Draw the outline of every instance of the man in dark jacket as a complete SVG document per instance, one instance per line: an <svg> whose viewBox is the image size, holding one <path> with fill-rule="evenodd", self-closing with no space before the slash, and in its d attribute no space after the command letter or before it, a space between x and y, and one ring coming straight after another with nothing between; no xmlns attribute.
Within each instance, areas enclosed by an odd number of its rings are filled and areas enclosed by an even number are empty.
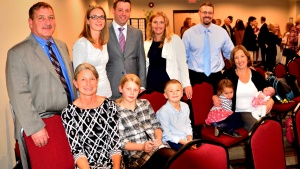
<svg viewBox="0 0 300 169"><path fill-rule="evenodd" d="M232 18L233 20L232 16L228 16L224 21L224 23L222 27L226 30L228 34L234 45L235 47L235 42L234 31L230 24L232 23Z"/></svg>
<svg viewBox="0 0 300 169"><path fill-rule="evenodd" d="M263 15L261 18L261 26L258 36L258 42L261 52L262 63L265 68L266 66L266 61L265 63L266 53L266 47L265 45L266 41L266 37L269 31L268 30L267 24L265 23L266 21L266 19Z"/></svg>
<svg viewBox="0 0 300 169"><path fill-rule="evenodd" d="M251 57L251 58L253 62L253 54L255 50L256 52L256 38L257 38L252 27L253 26L255 22L257 22L255 17L251 16L248 19L248 24L245 30L245 32L242 44L248 51Z"/></svg>

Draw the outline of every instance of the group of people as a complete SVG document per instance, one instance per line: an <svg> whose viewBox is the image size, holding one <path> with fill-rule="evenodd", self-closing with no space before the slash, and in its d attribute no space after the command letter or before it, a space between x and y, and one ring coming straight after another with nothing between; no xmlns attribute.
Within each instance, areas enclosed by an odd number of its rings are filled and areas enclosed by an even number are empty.
<svg viewBox="0 0 300 169"><path fill-rule="evenodd" d="M95 168L99 167L114 168L122 168L126 165L131 168L164 168L167 161L179 148L193 139L188 105L180 101L184 92L188 99L192 99L192 85L207 82L213 85L216 94L212 99L216 108L224 105L226 111L214 111L209 115L208 122L215 127L216 136L225 133L235 137L241 136L234 130L244 126L249 132L258 119L251 115L253 111L263 111L261 116L270 112L274 102L272 98L266 98L255 93L262 90L266 96L272 96L272 91L267 90L268 85L259 73L251 69L252 60L248 51L242 45L234 46L226 30L212 23L215 8L211 2L201 3L199 11L200 23L186 30L181 40L179 36L172 33L167 16L163 12L159 11L152 14L147 24L147 38L144 43L141 31L127 24L131 10L131 0L116 0L113 4L113 10L114 18L111 25L107 25L106 14L101 6L93 6L88 9L85 16L83 29L73 47L73 68L66 44L52 37L55 29L55 17L53 9L50 5L44 2L38 2L29 9L29 26L32 32L27 39L11 48L8 52L6 67L6 80L9 97L16 116L15 124L17 140L20 140L20 129L23 128L27 136L31 137L37 147L47 146L49 140L56 137L49 135L40 114L46 112L62 112L61 116L74 159L77 168ZM144 99L138 99L138 95L146 89L162 92L167 100L166 104L155 114L149 102ZM21 140L19 142L23 168L27 168L26 158ZM232 68L221 74L224 64L223 56L230 60ZM264 105L263 110L256 110L257 105ZM217 117L224 112L225 116L221 118ZM260 101L253 101L257 95Z"/></svg>

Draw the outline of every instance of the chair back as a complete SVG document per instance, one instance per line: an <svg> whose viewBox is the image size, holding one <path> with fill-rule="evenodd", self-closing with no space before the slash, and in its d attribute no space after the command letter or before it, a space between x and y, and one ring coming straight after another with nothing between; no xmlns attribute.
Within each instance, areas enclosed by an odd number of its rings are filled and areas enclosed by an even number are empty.
<svg viewBox="0 0 300 169"><path fill-rule="evenodd" d="M281 78L282 77L287 73L285 65L284 65L281 63L277 63L274 68L274 73L277 78Z"/></svg>
<svg viewBox="0 0 300 169"><path fill-rule="evenodd" d="M193 120L192 123L195 127L198 127L204 124L205 124L205 120L207 117L209 112L213 105L212 97L213 95L214 94L212 85L208 83L204 82L203 83L194 85L193 88L193 96L191 100L191 108L192 116L191 120Z"/></svg>
<svg viewBox="0 0 300 169"><path fill-rule="evenodd" d="M47 145L43 147L37 147L32 140L31 136L26 136L25 132L24 134L23 134L28 153L30 161L31 169L52 169L56 168L65 169L70 169L74 168L74 161L66 134L62 122L60 115L55 115L49 118L43 118L43 120L46 125L46 129L48 133L49 137Z"/></svg>
<svg viewBox="0 0 300 169"><path fill-rule="evenodd" d="M177 151L175 155L171 157L167 163L167 169L221 169L228 169L229 167L229 159L228 150L222 145L221 144L210 141L198 139L190 142ZM194 145L197 145L197 149L193 150L189 149Z"/></svg>
<svg viewBox="0 0 300 169"><path fill-rule="evenodd" d="M294 57L293 59L298 65L300 68L300 57Z"/></svg>
<svg viewBox="0 0 300 169"><path fill-rule="evenodd" d="M142 94L138 97L141 99L147 99L150 103L154 111L155 112L156 112L166 103L166 99L163 94L155 91L153 91L149 93L148 92L140 93Z"/></svg>
<svg viewBox="0 0 300 169"><path fill-rule="evenodd" d="M247 166L250 168L260 169L273 168L286 168L285 157L284 147L283 142L283 135L281 125L279 121L271 117L263 117L258 121L249 133L249 137L247 141L246 148L248 164Z"/></svg>
<svg viewBox="0 0 300 169"><path fill-rule="evenodd" d="M300 167L300 138L299 140L300 132L300 111L299 107L300 103L299 102L297 107L296 107L294 112L293 113L292 118L294 135L297 154L298 166L299 169Z"/></svg>
<svg viewBox="0 0 300 169"><path fill-rule="evenodd" d="M224 59L225 64L225 68L226 70L231 68L230 60L226 59Z"/></svg>
<svg viewBox="0 0 300 169"><path fill-rule="evenodd" d="M261 66L256 66L255 69L258 73L259 72L265 79L265 71Z"/></svg>
<svg viewBox="0 0 300 169"><path fill-rule="evenodd" d="M293 75L297 78L298 84L300 81L300 74L299 67L296 61L292 60L288 63L287 67L288 65L288 72Z"/></svg>

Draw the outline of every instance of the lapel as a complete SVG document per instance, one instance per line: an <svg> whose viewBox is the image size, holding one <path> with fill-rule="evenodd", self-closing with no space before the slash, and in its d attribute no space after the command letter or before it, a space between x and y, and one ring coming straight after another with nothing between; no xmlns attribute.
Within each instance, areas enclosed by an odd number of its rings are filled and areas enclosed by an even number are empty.
<svg viewBox="0 0 300 169"><path fill-rule="evenodd" d="M132 41L133 35L133 30L132 26L131 26L127 24L127 34L125 46L124 52L124 56L128 56L126 54L126 52L128 52L130 47L133 47L131 46L126 44L130 44L128 42Z"/></svg>
<svg viewBox="0 0 300 169"><path fill-rule="evenodd" d="M111 23L109 31L111 35L110 37L110 41L112 41L115 47L118 51L121 57L123 57L123 55L121 51L121 48L119 43L118 38L116 34L112 23ZM126 50L126 41L125 43L125 52ZM127 42L127 39L126 40Z"/></svg>
<svg viewBox="0 0 300 169"><path fill-rule="evenodd" d="M35 48L35 52L37 56L42 62L45 66L58 81L60 82L60 81L59 77L54 68L54 67L49 59L47 55L43 49L38 43L34 37L32 36L34 35L30 35L29 38L32 43L33 47Z"/></svg>

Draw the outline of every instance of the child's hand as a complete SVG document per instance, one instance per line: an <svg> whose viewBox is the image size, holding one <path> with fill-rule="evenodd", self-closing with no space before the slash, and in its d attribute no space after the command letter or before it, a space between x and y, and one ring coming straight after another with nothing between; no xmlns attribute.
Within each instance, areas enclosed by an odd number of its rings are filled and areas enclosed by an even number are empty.
<svg viewBox="0 0 300 169"><path fill-rule="evenodd" d="M156 147L160 147L158 146L162 145L162 140L160 139L154 139L153 141L153 145Z"/></svg>
<svg viewBox="0 0 300 169"><path fill-rule="evenodd" d="M148 141L144 143L144 152L148 153L149 152L153 151L154 145L155 144L151 141Z"/></svg>
<svg viewBox="0 0 300 169"><path fill-rule="evenodd" d="M191 145L190 149L193 150L197 149L196 144L192 146Z"/></svg>

